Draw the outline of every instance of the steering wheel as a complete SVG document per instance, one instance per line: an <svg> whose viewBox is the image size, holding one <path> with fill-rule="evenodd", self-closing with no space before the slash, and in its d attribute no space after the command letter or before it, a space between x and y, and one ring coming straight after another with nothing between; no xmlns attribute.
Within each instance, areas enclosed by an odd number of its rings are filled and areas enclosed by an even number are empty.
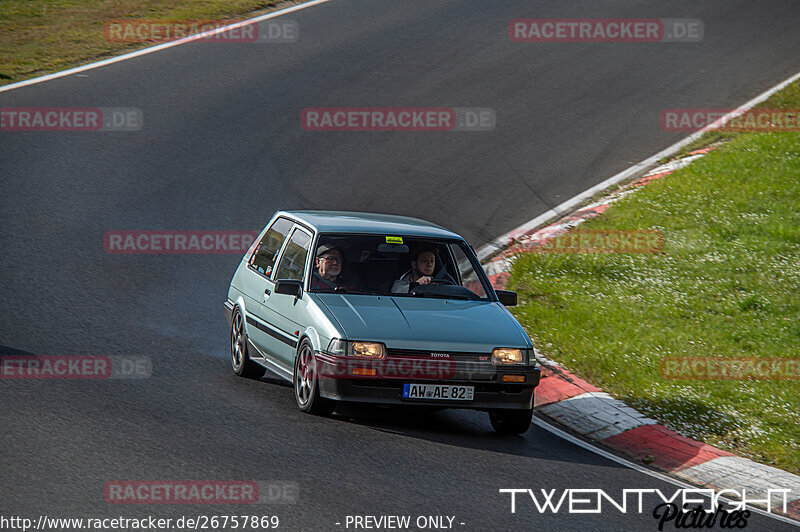
<svg viewBox="0 0 800 532"><path fill-rule="evenodd" d="M441 296L447 298L474 300L480 299L479 296L470 290L452 282L452 279L438 279L439 282L415 286L409 293L413 295L424 295L429 294L435 296Z"/></svg>
<svg viewBox="0 0 800 532"><path fill-rule="evenodd" d="M442 277L436 278L432 278L431 282L432 284L453 285L457 284L455 281L448 273L444 272Z"/></svg>
<svg viewBox="0 0 800 532"><path fill-rule="evenodd" d="M449 275L450 274L445 273L442 277L436 278L432 278L430 283L423 285L418 285L414 289L421 287L435 285L458 285Z"/></svg>

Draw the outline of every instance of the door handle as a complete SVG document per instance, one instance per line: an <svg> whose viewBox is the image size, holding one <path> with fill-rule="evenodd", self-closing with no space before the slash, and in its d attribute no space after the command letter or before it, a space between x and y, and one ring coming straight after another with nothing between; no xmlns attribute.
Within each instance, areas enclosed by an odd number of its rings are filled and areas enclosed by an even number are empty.
<svg viewBox="0 0 800 532"><path fill-rule="evenodd" d="M271 290L269 288L265 288L264 293L262 297L262 303L266 303L267 300L271 294Z"/></svg>

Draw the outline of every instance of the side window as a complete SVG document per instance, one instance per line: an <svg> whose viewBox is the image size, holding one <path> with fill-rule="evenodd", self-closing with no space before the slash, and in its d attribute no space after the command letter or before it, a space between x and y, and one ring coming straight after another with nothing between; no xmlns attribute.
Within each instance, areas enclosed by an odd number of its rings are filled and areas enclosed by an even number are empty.
<svg viewBox="0 0 800 532"><path fill-rule="evenodd" d="M284 218L278 218L272 225L261 240L251 258L250 265L257 271L267 276L271 275L276 256L294 223Z"/></svg>
<svg viewBox="0 0 800 532"><path fill-rule="evenodd" d="M311 238L308 234L298 229L293 234L280 260L275 278L280 279L302 280L303 276Z"/></svg>
<svg viewBox="0 0 800 532"><path fill-rule="evenodd" d="M459 272L462 286L470 290L482 298L486 298L487 294L471 262L459 244L450 244L449 246L457 265Z"/></svg>

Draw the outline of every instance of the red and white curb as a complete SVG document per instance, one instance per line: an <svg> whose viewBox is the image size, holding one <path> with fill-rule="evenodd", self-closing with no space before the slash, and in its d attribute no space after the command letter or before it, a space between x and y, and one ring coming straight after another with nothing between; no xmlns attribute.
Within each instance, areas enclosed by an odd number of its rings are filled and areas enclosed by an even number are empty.
<svg viewBox="0 0 800 532"><path fill-rule="evenodd" d="M765 503L755 502L755 506L766 507L766 498L769 493L773 511L800 520L800 476L746 459L704 443L687 438L661 425L570 372L555 362L536 353L542 370L542 377L535 395L535 408L537 412L579 434L641 462L695 485L716 490L746 490L749 501L762 499ZM545 243L550 239L605 211L611 203L652 181L666 176L709 152L713 147L691 152L687 157L659 166L641 178L594 203L578 210L543 228L523 229L504 235L503 240L494 244L500 250L483 265L496 289L505 287L514 257ZM789 490L786 494L776 491Z"/></svg>
<svg viewBox="0 0 800 532"><path fill-rule="evenodd" d="M765 500L770 492L772 510L800 520L800 476L746 459L704 443L684 437L647 417L549 360L542 360L542 379L535 393L535 408L537 413L546 416L571 430L640 462L647 464L689 483L718 491L725 490L746 491L750 500ZM781 489L788 490L785 500ZM755 503L760 507L767 507L762 503ZM783 512L784 501L788 503Z"/></svg>

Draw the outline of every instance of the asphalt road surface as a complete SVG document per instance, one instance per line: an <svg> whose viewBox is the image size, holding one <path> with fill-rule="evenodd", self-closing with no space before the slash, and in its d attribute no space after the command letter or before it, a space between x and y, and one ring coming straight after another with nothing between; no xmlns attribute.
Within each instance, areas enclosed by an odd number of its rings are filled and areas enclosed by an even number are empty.
<svg viewBox="0 0 800 532"><path fill-rule="evenodd" d="M249 381L232 376L226 357L228 333L221 306L239 255L117 255L104 251L103 234L117 230L259 230L277 208L324 208L396 213L426 218L461 233L477 247L685 136L661 130L659 116L662 108L735 107L800 69L800 4L794 0L638 1L390 1L334 0L287 16L299 24L301 39L293 44L194 43L1 94L1 107L133 107L143 110L144 128L134 132L0 132L0 297L2 354L147 356L153 361L153 377L139 380L0 381L0 516L39 517L179 516L242 513L279 516L284 530L343 530L347 515L454 515L456 530L655 530L657 522L651 515L605 509L601 515L542 514L526 503L514 515L501 488L597 488L618 495L623 488L675 488L598 456L533 427L523 438L494 436L484 413L446 411L428 414L382 409L345 409L328 420L300 414L290 389L276 380ZM107 504L102 489L109 480L290 480L300 488L294 503L253 507ZM519 18L691 18L703 20L704 40L692 43L516 43L508 37L508 21ZM311 132L300 127L300 113L307 107L480 107L496 111L496 127L488 132ZM748 530L783 530L790 525L753 515Z"/></svg>

